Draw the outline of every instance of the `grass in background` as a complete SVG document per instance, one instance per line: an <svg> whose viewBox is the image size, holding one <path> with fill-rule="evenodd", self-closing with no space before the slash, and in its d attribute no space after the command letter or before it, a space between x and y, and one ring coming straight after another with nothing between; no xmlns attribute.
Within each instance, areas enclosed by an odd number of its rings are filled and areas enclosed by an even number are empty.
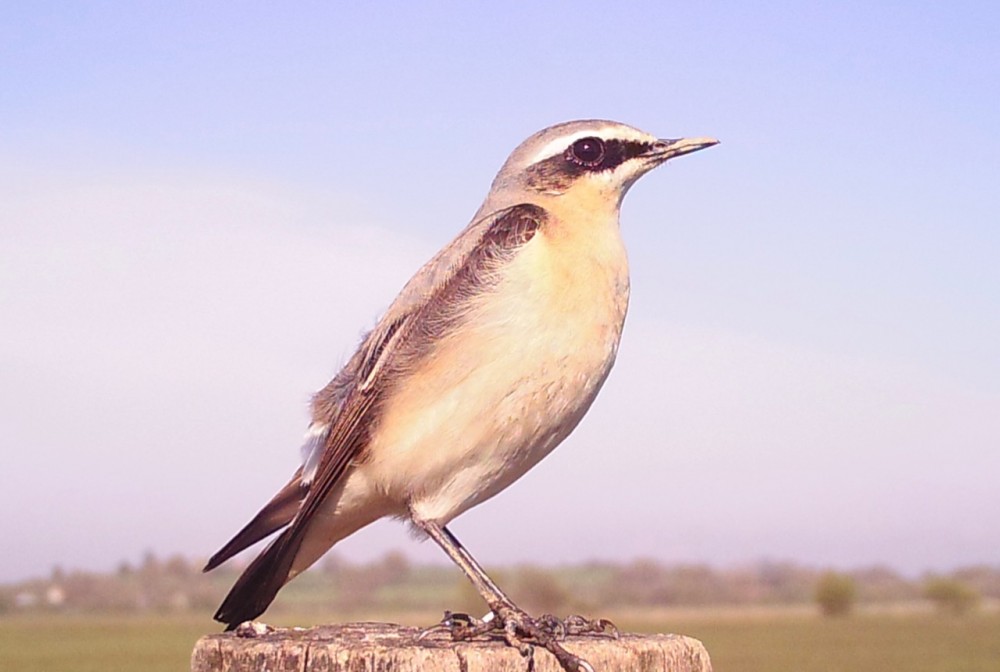
<svg viewBox="0 0 1000 672"><path fill-rule="evenodd" d="M736 609L730 614L710 610L702 615L685 614L669 620L668 631L678 632L700 639L709 651L715 672L1000 672L1000 616L996 613L968 615L959 617L931 613L875 614L860 613L846 618L822 618L817 615L775 612L770 614L742 614ZM619 626L633 631L659 632L665 623L639 618L621 620Z"/></svg>
<svg viewBox="0 0 1000 672"><path fill-rule="evenodd" d="M0 617L0 669L21 672L106 672L110 670L143 670L147 672L176 672L189 669L190 654L198 637L213 630L209 617L198 618L190 616L145 616L67 615L57 614L52 616Z"/></svg>
<svg viewBox="0 0 1000 672"><path fill-rule="evenodd" d="M890 614L858 614L847 618L825 619L800 610L708 609L700 611L608 613L623 630L646 632L679 632L703 640L711 655L715 672L883 672L890 669L908 672L1000 672L1000 615L995 612L954 617L924 613ZM107 616L59 615L0 618L0 668L28 672L105 672L109 670L141 669L147 672L172 672L188 669L191 650L199 636L220 630L207 616ZM413 625L429 624L438 615L410 614L358 614L357 618L393 620ZM272 620L277 625L305 625L318 621L314 615L299 619L290 616Z"/></svg>

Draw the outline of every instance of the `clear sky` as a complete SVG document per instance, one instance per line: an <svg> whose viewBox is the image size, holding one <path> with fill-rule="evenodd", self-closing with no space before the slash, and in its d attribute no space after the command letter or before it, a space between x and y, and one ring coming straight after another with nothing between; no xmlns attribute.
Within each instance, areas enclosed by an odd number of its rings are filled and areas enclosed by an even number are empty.
<svg viewBox="0 0 1000 672"><path fill-rule="evenodd" d="M485 563L634 558L733 565L768 558L842 567L884 563L909 572L1000 560L1000 4L993 3L573 3L503 8L482 3L30 3L0 7L0 451L0 581L45 573L53 566L109 569L146 551L206 556L229 538L294 471L310 393L324 384L413 271L466 224L510 149L544 125L575 118L613 118L665 137L712 134L724 144L654 171L630 192L621 215L633 271L633 297L617 366L591 413L565 444L514 487L454 522L453 529ZM343 555L360 561L396 547L423 561L442 557L390 521L340 545Z"/></svg>

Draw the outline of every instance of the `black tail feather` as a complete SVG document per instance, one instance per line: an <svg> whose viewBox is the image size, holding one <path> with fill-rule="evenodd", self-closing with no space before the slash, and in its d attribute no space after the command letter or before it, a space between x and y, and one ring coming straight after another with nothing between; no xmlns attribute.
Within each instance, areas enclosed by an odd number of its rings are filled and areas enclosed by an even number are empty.
<svg viewBox="0 0 1000 672"><path fill-rule="evenodd" d="M296 514L307 491L300 483L300 469L288 484L272 498L251 521L217 552L212 556L202 571L207 573L238 553L290 523Z"/></svg>
<svg viewBox="0 0 1000 672"><path fill-rule="evenodd" d="M255 619L265 611L274 599L280 589L287 581L292 564L301 544L301 535L293 534L293 529L288 529L277 538L249 565L236 582L215 614L215 620L227 624L227 630L231 630L246 621Z"/></svg>

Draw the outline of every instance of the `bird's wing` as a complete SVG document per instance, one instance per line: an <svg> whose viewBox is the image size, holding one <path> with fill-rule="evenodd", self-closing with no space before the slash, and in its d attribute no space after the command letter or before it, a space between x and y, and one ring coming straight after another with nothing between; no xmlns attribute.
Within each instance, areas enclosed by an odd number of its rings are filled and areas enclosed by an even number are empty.
<svg viewBox="0 0 1000 672"><path fill-rule="evenodd" d="M371 427L377 422L381 403L429 351L434 343L461 323L472 301L500 279L500 271L548 220L546 210L533 204L519 204L486 216L470 225L460 236L425 265L409 283L328 389L335 397L328 403L330 424L316 472L289 526L252 562L237 581L214 617L231 628L264 612L284 582L315 513L352 463L363 459Z"/></svg>
<svg viewBox="0 0 1000 672"><path fill-rule="evenodd" d="M367 440L366 431L373 418L373 409L414 366L432 344L451 330L463 316L470 300L481 292L485 284L496 281L496 270L530 240L548 216L543 208L529 204L520 204L492 214L467 229L477 240L459 259L451 258L447 274L437 273L437 281L430 284L420 296L418 284L413 283L425 273L432 275L425 264L358 349L359 360L352 386L346 392L339 412L329 430L317 473L296 519L297 523L311 515L338 479L349 462L361 456ZM441 261L454 244L434 258ZM461 237L454 242L467 243Z"/></svg>

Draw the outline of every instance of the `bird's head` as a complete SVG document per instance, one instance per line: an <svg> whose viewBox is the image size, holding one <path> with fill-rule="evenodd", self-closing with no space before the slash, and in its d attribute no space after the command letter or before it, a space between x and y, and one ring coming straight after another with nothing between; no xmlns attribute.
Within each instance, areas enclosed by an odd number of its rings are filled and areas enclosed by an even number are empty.
<svg viewBox="0 0 1000 672"><path fill-rule="evenodd" d="M503 207L510 201L558 198L570 195L576 198L599 199L617 209L628 189L642 175L670 159L715 145L719 141L710 138L661 139L627 125L607 120L582 120L568 122L549 127L531 136L513 151L495 178L489 199L494 207Z"/></svg>

